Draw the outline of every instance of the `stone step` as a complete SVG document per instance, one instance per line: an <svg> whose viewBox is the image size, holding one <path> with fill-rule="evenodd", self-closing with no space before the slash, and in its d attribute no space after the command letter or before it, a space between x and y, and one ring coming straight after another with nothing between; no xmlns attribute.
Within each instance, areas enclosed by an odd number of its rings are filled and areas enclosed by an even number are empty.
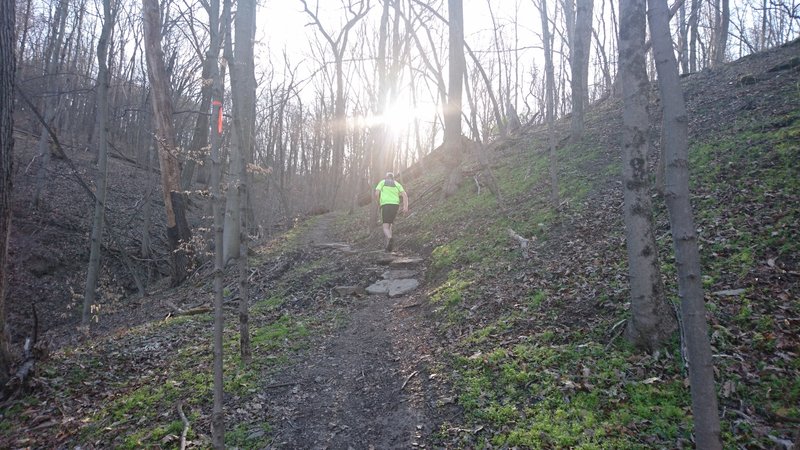
<svg viewBox="0 0 800 450"><path fill-rule="evenodd" d="M401 258L396 258L388 264L390 267L399 268L406 268L414 266L421 264L424 260L420 257L399 257Z"/></svg>
<svg viewBox="0 0 800 450"><path fill-rule="evenodd" d="M382 273L382 279L388 280L397 279L412 278L417 275L418 271L414 270L406 269L395 269L391 270L388 270Z"/></svg>
<svg viewBox="0 0 800 450"><path fill-rule="evenodd" d="M403 279L388 279L380 280L366 288L367 293L376 295L381 294L387 294L391 297L395 297L403 295L414 290L419 286L418 280L410 278L405 278Z"/></svg>

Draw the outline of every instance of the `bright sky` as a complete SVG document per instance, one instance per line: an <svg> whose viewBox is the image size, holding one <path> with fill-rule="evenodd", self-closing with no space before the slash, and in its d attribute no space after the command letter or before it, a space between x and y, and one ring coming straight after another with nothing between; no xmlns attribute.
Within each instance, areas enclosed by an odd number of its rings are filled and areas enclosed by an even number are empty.
<svg viewBox="0 0 800 450"><path fill-rule="evenodd" d="M317 29L307 25L310 21L303 9L301 0L266 0L265 5L260 8L260 18L257 22L259 41L264 44L269 44L274 55L280 55L284 47L295 57L308 53L308 43ZM492 33L492 22L486 0L464 0L465 39L475 49L483 47L480 42L488 43ZM520 20L532 24L538 29L538 11L534 8L531 0L492 0L497 21L502 25L511 27L511 18L517 15L518 7ZM530 27L519 25L521 46L534 45L538 39L533 34ZM324 5L334 6L338 9L340 4L338 0L319 0ZM323 25L330 27L337 21L331 17L322 17ZM377 0L373 0L373 9L380 10L380 5ZM309 7L313 9L317 0L308 0Z"/></svg>
<svg viewBox="0 0 800 450"><path fill-rule="evenodd" d="M310 52L309 42L315 40L314 35L317 31L316 26L308 26L310 19L304 11L300 0L267 0L260 8L258 24L257 39L261 46L269 46L275 68L280 71L283 64L282 50L286 49L293 64L301 63ZM532 28L538 28L539 20L538 11L534 8L531 0L491 0L497 22L502 27L506 27L506 46L512 46L513 42L507 41L514 36L513 19L518 16L522 24L518 25L519 41L518 46L523 47L536 46L540 38L534 35ZM476 53L489 49L494 34L490 11L487 5L487 0L464 0L465 39ZM398 128L415 116L432 118L436 109L431 100L422 98L418 104L427 104L424 108L410 109L411 105L397 105L397 110L393 113L387 110L386 122L395 124ZM327 13L320 12L323 27L332 32L338 31L335 26L344 22L337 17L341 11L341 0L306 0L312 10L319 1L323 12L326 7L330 8ZM525 63L541 57L541 51L529 50L520 54L520 69L523 79L531 63ZM379 20L382 4L377 0L371 0L372 10L368 18L372 20ZM316 68L316 62L309 59L300 69L301 73L309 73ZM530 83L528 80L520 79L520 84ZM468 57L468 66L473 65ZM407 120L396 120L404 116ZM442 13L446 16L446 10Z"/></svg>

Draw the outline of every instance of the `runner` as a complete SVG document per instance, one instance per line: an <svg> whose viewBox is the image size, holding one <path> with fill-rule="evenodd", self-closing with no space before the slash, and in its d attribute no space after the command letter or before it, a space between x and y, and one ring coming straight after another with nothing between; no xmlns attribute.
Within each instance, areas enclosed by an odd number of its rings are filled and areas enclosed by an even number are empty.
<svg viewBox="0 0 800 450"><path fill-rule="evenodd" d="M386 240L386 251L389 252L393 251L394 242L392 234L392 226L395 218L400 207L400 199L402 196L403 204L402 212L407 214L408 208L408 197L402 185L398 182L394 180L394 176L392 172L387 172L385 179L378 183L374 192L374 197L380 206L383 226L383 230Z"/></svg>

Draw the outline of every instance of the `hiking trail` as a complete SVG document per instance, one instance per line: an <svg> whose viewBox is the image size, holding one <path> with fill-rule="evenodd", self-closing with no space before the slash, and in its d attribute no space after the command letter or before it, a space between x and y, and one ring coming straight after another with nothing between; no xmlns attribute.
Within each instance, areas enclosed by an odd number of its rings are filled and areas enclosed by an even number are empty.
<svg viewBox="0 0 800 450"><path fill-rule="evenodd" d="M265 383L263 396L266 400L269 422L275 426L273 448L346 449L425 448L423 437L431 434L436 413L434 409L442 397L435 393L432 380L436 378L429 367L432 338L428 327L424 326L418 291L399 295L364 295L363 286L343 287L340 294L355 296L332 334L318 337L294 365L280 371ZM383 276L418 274L420 258L401 258L407 255L376 252L369 249L354 249L348 244L328 242L332 216L325 216L302 238L305 246L314 246L318 251L356 253L358 264L377 273L380 269L374 264L384 264L393 269L385 271Z"/></svg>

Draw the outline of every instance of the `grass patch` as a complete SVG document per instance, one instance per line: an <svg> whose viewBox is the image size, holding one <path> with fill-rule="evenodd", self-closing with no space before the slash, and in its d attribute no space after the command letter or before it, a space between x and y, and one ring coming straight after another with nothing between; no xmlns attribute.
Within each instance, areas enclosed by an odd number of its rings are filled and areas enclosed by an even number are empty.
<svg viewBox="0 0 800 450"><path fill-rule="evenodd" d="M607 351L604 346L592 342L580 345L550 345L541 343L540 336L534 336L526 343L509 348L496 348L484 354L456 358L457 386L460 392L459 401L471 425L488 427L491 432L486 434L479 446L538 448L639 448L656 444L671 445L679 438L688 438L692 427L686 413L689 403L688 391L684 388L678 365L674 360L667 360L669 378L665 379L662 368L658 368L659 377L648 377L647 371L639 377L633 374L642 367L656 372L655 361L648 361L625 348Z"/></svg>
<svg viewBox="0 0 800 450"><path fill-rule="evenodd" d="M164 444L162 440L174 434L179 434L183 424L176 420L175 406L178 400L184 401L186 412L208 408L212 393L212 355L207 342L200 345L187 345L175 350L175 358L157 372L148 372L144 375L120 381L114 389L117 394L109 398L107 402L94 416L82 435L88 441L106 442L120 448L157 447ZM239 348L239 335L234 332L227 332L224 342L224 389L227 395L246 397L255 392L264 370L287 363L290 353L307 347L309 332L306 323L290 315L283 315L272 321L261 325L251 322L251 342L254 361L247 367L241 364ZM230 444L249 448L250 444L259 446L268 435L267 430L255 431L250 427L230 430ZM279 308L284 301L276 296L256 303L255 313L266 313ZM109 426L115 423L113 436L109 434ZM81 382L72 379L70 383Z"/></svg>

